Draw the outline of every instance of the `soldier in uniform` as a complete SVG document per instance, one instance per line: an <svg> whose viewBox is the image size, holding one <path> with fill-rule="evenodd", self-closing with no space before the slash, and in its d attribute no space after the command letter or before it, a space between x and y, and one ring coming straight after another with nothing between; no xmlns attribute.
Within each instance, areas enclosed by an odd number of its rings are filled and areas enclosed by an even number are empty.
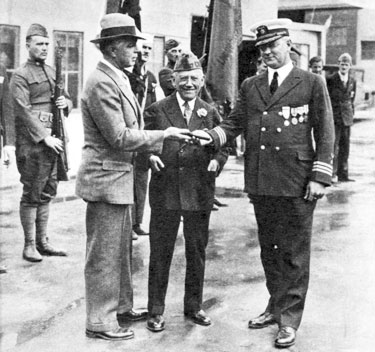
<svg viewBox="0 0 375 352"><path fill-rule="evenodd" d="M332 173L332 158L334 134L331 105L326 87L321 77L293 66L290 58L291 42L287 28L283 27L290 21L280 19L256 25L257 34L256 45L260 50L261 55L269 71L249 78L242 83L235 109L219 126L207 132L197 131L193 133L202 136L210 136L215 146L219 147L243 131L246 140L245 163L245 190L248 194L253 205L258 226L258 234L261 250L261 258L266 278L266 285L270 295L267 307L259 317L250 320L248 326L254 329L262 328L278 322L279 329L275 342L276 347L283 348L294 344L297 330L301 321L309 280L310 245L313 215L317 200L325 194L325 188L330 185Z"/></svg>
<svg viewBox="0 0 375 352"><path fill-rule="evenodd" d="M349 178L349 167L348 163L350 148L350 142L351 126L353 125L354 109L354 103L356 92L356 82L354 78L350 76L350 69L352 65L352 59L349 53L344 53L338 58L339 66L339 71L333 75L327 78L327 85L331 100L332 105L335 130L333 181L347 182L355 180Z"/></svg>
<svg viewBox="0 0 375 352"><path fill-rule="evenodd" d="M159 79L160 85L164 93L165 97L171 95L176 89L173 82L173 72L174 66L177 60L181 55L182 49L181 51L180 42L173 39L169 39L165 44L165 54L167 58L167 65L160 70L159 75Z"/></svg>
<svg viewBox="0 0 375 352"><path fill-rule="evenodd" d="M205 251L208 241L209 220L214 198L215 179L227 159L227 153L220 150L216 153L210 148L201 147L198 142L192 144L175 141L165 141L162 153L150 156L152 171L149 194L151 210L150 229L150 249L148 309L149 313L147 328L154 332L164 330L165 323L163 318L170 266L181 217L183 217L187 264L185 282L184 312L194 323L202 325L210 325L211 321L202 309L202 303L205 261ZM204 76L200 62L192 53L182 54L174 67L176 91L172 95L150 106L145 112L146 129L164 129L173 126L191 130L216 127L220 121L220 116L216 109L199 98L198 94L204 83Z"/></svg>
<svg viewBox="0 0 375 352"><path fill-rule="evenodd" d="M62 151L63 145L61 140L51 135L52 119L53 97L55 86L55 72L53 68L45 64L48 53L49 40L47 30L41 24L32 24L26 34L26 47L29 53L29 60L15 71L11 80L11 93L13 98L16 129L16 159L23 186L23 192L20 204L20 217L25 239L23 254L24 259L33 262L38 262L42 260L42 255L66 256L65 251L52 247L47 236L47 228L49 213L49 204L56 194L58 184L57 173L57 154ZM66 93L56 99L56 106L64 111L66 117L70 111L73 104Z"/></svg>

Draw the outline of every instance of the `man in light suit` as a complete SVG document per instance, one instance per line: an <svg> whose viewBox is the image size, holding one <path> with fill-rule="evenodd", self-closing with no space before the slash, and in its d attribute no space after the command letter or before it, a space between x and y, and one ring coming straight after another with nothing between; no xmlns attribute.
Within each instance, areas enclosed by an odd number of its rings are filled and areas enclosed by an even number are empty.
<svg viewBox="0 0 375 352"><path fill-rule="evenodd" d="M202 325L211 325L211 320L202 309L205 262L205 251L208 241L208 232L210 215L214 200L215 180L227 159L227 152L219 150L215 152L210 148L203 147L196 143L189 144L177 141L164 141L163 152L150 156L150 163L153 171L151 177L149 195L151 209L150 232L149 296L148 304L149 314L147 329L156 332L164 330L165 324L163 316L171 262L181 217L183 217L183 228L186 250L186 264L184 314L195 323ZM183 53L177 61L174 70L174 76L176 91L166 98L151 105L145 112L146 129L157 130L173 127L188 128L192 131L203 128L211 129L220 123L220 116L216 109L197 96L204 83L204 77L201 65L196 56L191 53Z"/></svg>
<svg viewBox="0 0 375 352"><path fill-rule="evenodd" d="M135 334L130 330L120 327L119 322L132 321L144 319L147 313L133 311L133 296L131 264L132 243L130 209L133 199L133 167L134 151L160 151L165 138L189 139L183 132L189 131L172 128L162 131L145 132L140 130L143 126L143 120L139 105L133 94L123 69L134 64L137 38L142 38L134 23L133 19L126 15L116 13L105 15L101 21L102 30L99 38L91 41L99 45L103 58L89 78L82 96L82 111L84 130L84 144L81 164L77 175L76 194L87 202L86 223L87 240L85 272L87 317L86 324L86 336L111 340L122 340L132 338Z"/></svg>
<svg viewBox="0 0 375 352"><path fill-rule="evenodd" d="M351 126L353 125L354 111L354 103L356 92L356 81L350 74L350 69L352 65L352 59L349 53L344 53L338 58L339 66L339 71L331 76L327 78L327 85L331 100L332 105L335 130L335 135L333 173L333 181L346 182L355 181L349 177L349 167L348 163L350 148L350 142Z"/></svg>
<svg viewBox="0 0 375 352"><path fill-rule="evenodd" d="M293 66L289 55L292 45L288 30L285 26L290 21L280 20L264 23L256 26L257 37L256 44L269 71L247 79L242 83L236 107L228 117L217 127L207 132L201 131L193 133L202 136L210 136L215 146L219 147L243 131L246 139L245 166L245 189L253 204L257 221L262 263L265 272L266 284L270 297L264 313L249 321L248 328L257 329L277 323L280 327L274 344L281 349L295 344L296 332L301 322L309 280L310 248L313 214L317 199L321 198L325 193L325 187L330 185L332 173L332 158L334 134L331 104L326 87L321 77Z"/></svg>

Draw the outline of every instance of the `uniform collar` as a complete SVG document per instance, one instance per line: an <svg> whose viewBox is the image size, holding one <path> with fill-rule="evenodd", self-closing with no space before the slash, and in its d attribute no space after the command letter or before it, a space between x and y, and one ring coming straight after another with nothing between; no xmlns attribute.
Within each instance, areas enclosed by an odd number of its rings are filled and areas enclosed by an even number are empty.
<svg viewBox="0 0 375 352"><path fill-rule="evenodd" d="M270 84L273 78L274 72L277 72L278 74L278 85L280 86L281 84L289 74L292 71L293 67L294 67L292 62L290 60L287 64L277 69L276 70L269 67L268 68L268 80L269 84Z"/></svg>

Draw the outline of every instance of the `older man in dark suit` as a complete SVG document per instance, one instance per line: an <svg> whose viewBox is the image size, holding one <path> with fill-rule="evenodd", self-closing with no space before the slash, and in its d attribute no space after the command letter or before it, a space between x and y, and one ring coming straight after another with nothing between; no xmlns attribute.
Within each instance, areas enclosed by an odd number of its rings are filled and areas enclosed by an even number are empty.
<svg viewBox="0 0 375 352"><path fill-rule="evenodd" d="M188 139L181 129L171 128L164 131L142 132L143 120L139 105L131 90L130 85L123 69L134 64L137 38L142 38L130 16L120 14L110 14L104 16L101 22L102 31L99 38L91 41L99 44L103 57L89 78L82 96L82 110L84 130L84 144L80 168L78 172L76 188L77 195L87 202L86 223L87 240L85 274L87 311L86 336L111 340L124 340L135 336L132 331L119 326L119 322L145 319L147 312L137 312L133 310L133 294L131 268L132 243L130 209L133 199L133 169L134 151L160 151L165 138Z"/></svg>
<svg viewBox="0 0 375 352"><path fill-rule="evenodd" d="M354 109L354 103L356 92L356 82L354 78L350 76L350 70L352 63L352 59L349 53L344 53L338 58L339 66L339 71L327 79L327 87L330 95L332 106L335 129L335 135L333 173L333 181L347 182L355 180L349 178L349 167L348 163L350 148L350 138L351 126L353 125Z"/></svg>
<svg viewBox="0 0 375 352"><path fill-rule="evenodd" d="M184 314L194 322L201 325L210 325L211 321L202 309L203 289L205 262L205 251L208 241L209 220L214 198L215 179L225 162L228 155L223 151L214 152L211 148L201 147L199 143L184 143L177 141L165 141L162 153L150 156L150 162L153 170L150 185L149 195L151 210L150 233L149 294L148 306L149 312L148 329L155 332L164 330L165 323L163 318L170 266L181 217L183 217L186 258L186 267L184 309ZM146 129L166 129L172 126L194 130L214 127L220 123L220 115L214 108L199 98L198 94L204 83L204 77L200 61L192 53L184 53L178 60L174 69L174 78L177 91L168 97L150 106L145 113Z"/></svg>
<svg viewBox="0 0 375 352"><path fill-rule="evenodd" d="M289 347L295 343L296 332L301 322L309 280L310 248L313 214L317 199L324 195L326 186L331 184L333 141L334 135L331 105L326 87L321 77L293 66L289 54L292 46L288 31L284 26L288 24L288 20L279 20L256 25L257 37L256 45L260 50L261 55L268 68L268 72L246 79L241 86L237 105L228 118L217 127L207 133L203 131L193 133L202 136L210 136L216 147L222 145L243 131L246 141L245 164L245 189L253 203L258 227L258 233L261 250L261 258L266 278L266 283L270 296L267 308L259 317L250 320L248 326L256 330L278 322L279 331L275 341L276 348Z"/></svg>

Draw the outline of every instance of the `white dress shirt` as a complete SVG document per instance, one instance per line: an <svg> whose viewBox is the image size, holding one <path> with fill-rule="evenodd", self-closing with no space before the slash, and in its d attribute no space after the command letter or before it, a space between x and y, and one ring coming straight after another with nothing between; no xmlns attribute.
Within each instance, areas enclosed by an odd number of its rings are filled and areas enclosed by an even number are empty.
<svg viewBox="0 0 375 352"><path fill-rule="evenodd" d="M186 101L182 99L178 91L176 94L176 95L178 102L180 108L183 115L184 115L185 110L185 106L184 105ZM196 98L193 99L187 102L189 106L191 111L195 110L194 109ZM191 120L186 121L189 123L190 121ZM190 120L190 117L189 118Z"/></svg>
<svg viewBox="0 0 375 352"><path fill-rule="evenodd" d="M278 85L279 87L294 67L292 62L290 60L290 62L283 66L277 69L276 70L269 67L268 68L268 79L269 85L270 85L274 75L274 71L278 73Z"/></svg>

